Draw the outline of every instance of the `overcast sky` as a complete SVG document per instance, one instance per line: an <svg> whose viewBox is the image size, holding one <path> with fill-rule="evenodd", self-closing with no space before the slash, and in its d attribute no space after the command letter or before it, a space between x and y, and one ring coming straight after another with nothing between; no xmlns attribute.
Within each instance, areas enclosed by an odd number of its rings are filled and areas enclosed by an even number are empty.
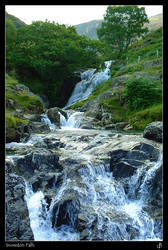
<svg viewBox="0 0 168 250"><path fill-rule="evenodd" d="M31 24L33 20L34 21L45 21L46 19L50 21L55 21L56 23L63 24L74 25L86 22L97 19L103 19L104 14L106 13L107 5L6 5L5 8L8 13L17 17L23 21L27 24ZM143 5L144 8L145 6L147 17L153 16L159 14L163 12L163 6L161 5Z"/></svg>

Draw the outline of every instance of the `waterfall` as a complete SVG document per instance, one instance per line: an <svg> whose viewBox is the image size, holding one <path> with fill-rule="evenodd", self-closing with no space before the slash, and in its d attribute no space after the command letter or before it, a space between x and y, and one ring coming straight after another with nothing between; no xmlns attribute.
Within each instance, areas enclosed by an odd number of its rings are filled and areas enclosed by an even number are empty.
<svg viewBox="0 0 168 250"><path fill-rule="evenodd" d="M41 191L34 193L32 189L31 185L26 182L25 181L26 189L25 200L26 200L29 212L29 215L31 227L33 232L35 241L69 241L78 240L78 234L74 232L71 228L64 225L60 228L58 230L52 228L51 218L50 211L47 211L47 204L45 200L44 195Z"/></svg>
<svg viewBox="0 0 168 250"><path fill-rule="evenodd" d="M104 82L108 80L110 77L109 72L110 74L110 68L112 61L106 61L105 64L106 67L105 70L97 73L95 73L95 69L88 70L82 73L81 74L81 81L78 83L76 85L71 96L68 101L66 105L66 107L67 107L76 102L82 100L86 99L93 91L95 87Z"/></svg>
<svg viewBox="0 0 168 250"><path fill-rule="evenodd" d="M44 124L48 125L51 131L52 130L56 130L56 125L52 123L51 122L47 115L48 114L44 114L42 115L41 116L41 122Z"/></svg>
<svg viewBox="0 0 168 250"><path fill-rule="evenodd" d="M83 112L79 112L69 113L67 114L68 118L66 121L66 119L59 111L60 117L60 125L62 129L68 129L79 128L80 124L80 121L84 114Z"/></svg>
<svg viewBox="0 0 168 250"><path fill-rule="evenodd" d="M68 168L66 169L63 183L59 188L48 209L44 198L44 194L40 191L33 193L33 192L28 184L26 184L26 193L25 198L27 202L32 229L34 234L35 240L57 240L76 241L80 240L80 234L75 227L75 223L78 218L77 210L75 210L75 201L78 200L80 204L80 213L86 222L88 234L87 233L88 240L118 241L125 240L129 241L130 240L142 241L147 240L161 240L162 236L161 234L156 233L154 222L150 216L144 209L144 189L146 198L149 194L145 184L148 178L153 178L155 171L160 167L162 159L159 159L157 163L155 163L146 171L142 170L142 174L139 170L128 180L129 192L125 192L124 186L113 177L113 173L108 171L107 167L102 164L95 166L89 160L87 165L81 167L77 170L80 176L80 185L72 177L68 178L69 171L72 171ZM139 196L130 195L133 184L139 182L143 173L143 179L138 189ZM72 194L76 194L75 199L68 203L69 199L68 193ZM69 220L69 225L61 223L61 217L64 222L66 216ZM53 216L55 216L55 221L54 225L52 224ZM57 226L58 217L61 225ZM61 200L66 202L62 203L59 203ZM64 213L61 215L58 213Z"/></svg>

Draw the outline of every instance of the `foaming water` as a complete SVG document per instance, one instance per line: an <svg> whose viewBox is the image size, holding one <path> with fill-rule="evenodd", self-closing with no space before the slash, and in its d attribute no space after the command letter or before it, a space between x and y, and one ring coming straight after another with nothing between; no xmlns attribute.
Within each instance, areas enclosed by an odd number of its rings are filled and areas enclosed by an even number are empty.
<svg viewBox="0 0 168 250"><path fill-rule="evenodd" d="M81 118L83 117L84 113L82 112L76 112L72 113L68 113L68 117L67 121L66 119L60 112L60 123L61 129L75 129L79 128L79 127L81 123Z"/></svg>
<svg viewBox="0 0 168 250"><path fill-rule="evenodd" d="M39 191L35 193L33 192L31 187L27 182L26 184L26 189L25 200L26 200L29 212L30 223L33 233L35 241L71 241L78 240L79 238L78 234L70 227L66 225L62 225L61 227L57 228L53 228L51 222L50 211L47 210L47 204L44 198L44 194L40 191Z"/></svg>
<svg viewBox="0 0 168 250"><path fill-rule="evenodd" d="M88 70L82 73L81 76L81 81L78 83L76 85L71 96L68 101L66 105L66 107L67 107L76 102L82 100L86 99L93 91L95 87L104 82L108 80L110 77L109 72L110 74L110 68L112 61L106 61L105 64L106 67L105 70L97 73L95 73L95 69Z"/></svg>
<svg viewBox="0 0 168 250"><path fill-rule="evenodd" d="M79 199L81 212L85 218L89 231L87 240L94 240L94 239L106 241L137 240L137 241L154 240L161 240L161 236L159 237L156 235L154 221L144 209L144 195L140 192L144 188L143 184L152 171L155 172L161 164L160 160L144 173L143 183L138 187L139 193L139 197L134 197L130 195L130 190L127 194L122 184L113 177L112 173L108 172L108 167L103 165L94 166L89 160L87 166L79 168L78 172L80 176L80 182L76 182L72 177L68 179L68 168L63 183L54 197L48 210L46 209L47 205L42 192L33 193L27 184L26 198L28 206L32 230L35 236L35 240L61 240L76 241L80 240L80 233L75 229L74 222L78 215L71 212L72 207L66 208L71 210L65 212L70 215L71 225L64 225L52 227L51 219L53 215L53 206L66 196L66 192L76 192L77 194L76 198ZM140 174L135 173L128 182L129 187L131 188L135 178L138 182L138 175L140 178ZM56 216L59 214L60 205L56 212ZM148 192L145 193L147 199Z"/></svg>

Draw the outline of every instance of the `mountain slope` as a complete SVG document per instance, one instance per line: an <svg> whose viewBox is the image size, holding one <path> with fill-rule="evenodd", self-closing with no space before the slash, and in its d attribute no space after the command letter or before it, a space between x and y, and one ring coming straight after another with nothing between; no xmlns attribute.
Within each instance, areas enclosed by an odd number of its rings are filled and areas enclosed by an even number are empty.
<svg viewBox="0 0 168 250"><path fill-rule="evenodd" d="M5 18L6 18L10 19L17 29L18 28L25 26L26 24L18 18L12 15L7 13L6 11L5 14Z"/></svg>
<svg viewBox="0 0 168 250"><path fill-rule="evenodd" d="M98 86L86 100L73 104L71 108L81 111L85 111L87 115L97 119L97 125L107 127L107 129L111 129L117 126L120 128L126 124L128 124L128 128L142 131L148 123L155 121L162 121L162 101L159 95L152 102L152 96L148 101L150 102L148 106L138 108L134 110L128 108L128 102L124 99L123 90L124 92L129 81L136 79L138 85L140 81L146 86L152 83L158 94L162 92L162 28L159 29L152 31L143 39L141 39L135 43L130 47L126 56L129 60L126 62L117 61L112 64L110 74L111 76L109 80ZM133 96L137 98L145 99L144 92L138 97L136 92ZM140 60L136 59L140 56ZM150 92L146 92L147 96Z"/></svg>
<svg viewBox="0 0 168 250"><path fill-rule="evenodd" d="M96 29L100 28L103 20L95 20L91 21L88 21L90 22L83 23L76 25L75 26L78 33L78 34L82 35L86 35L88 37L93 40L98 40ZM148 30L153 30L158 29L158 28L163 26L163 16L162 14L158 14L158 15L153 16L149 18L149 24L145 25L150 29Z"/></svg>

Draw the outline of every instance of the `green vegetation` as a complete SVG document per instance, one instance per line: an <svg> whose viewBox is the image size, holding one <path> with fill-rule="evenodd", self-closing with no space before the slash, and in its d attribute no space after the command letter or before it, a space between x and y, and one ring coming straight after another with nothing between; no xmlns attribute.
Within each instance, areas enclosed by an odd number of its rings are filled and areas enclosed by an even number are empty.
<svg viewBox="0 0 168 250"><path fill-rule="evenodd" d="M56 24L48 21L42 22L41 20L17 29L17 36L14 48L8 57L7 64L7 71L12 70L9 66L10 62L13 63L17 78L29 87L33 92L46 95L50 100L50 106L60 106L60 92L64 91L64 81L73 74L74 71L80 71L81 69L85 69L89 67L99 67L99 66L103 59L98 55L98 52L102 54L105 49L105 45L99 41L94 41L87 38L87 37L78 35L74 27ZM7 47L7 55L10 51L10 47Z"/></svg>
<svg viewBox="0 0 168 250"><path fill-rule="evenodd" d="M6 78L6 119L7 133L13 136L18 125L26 122L16 110L26 113L39 113L43 112L43 106L39 98L36 94L44 95L48 97L51 107L55 106L59 107L68 89L72 90L72 82L69 80L66 86L67 79L73 78L73 73L90 68L95 68L99 70L103 61L114 59L115 63L111 65L110 79L96 88L87 100L81 101L72 105L71 108L80 108L87 103L94 100L102 108L103 112L109 113L111 117L109 123L115 123L123 121L129 122L133 129L139 130L143 130L150 121L162 120L162 28L150 32L141 39L139 38L146 33L146 23L147 19L143 8L137 8L137 6L119 6L113 7L109 6L105 18L102 24L102 30L98 32L102 41L95 40L91 40L85 36L81 36L76 32L75 27L61 25L47 21L43 22L33 22L31 25L19 24L19 19L6 14L6 69L7 73ZM17 84L25 84L35 95L23 89L18 89ZM132 24L133 13L139 13L140 20L136 24L137 16ZM119 19L122 25L118 26L115 21ZM109 25L110 21L113 27L113 34ZM105 98L98 98L104 93ZM103 124L101 120L97 123ZM105 32L107 27L109 32Z"/></svg>
<svg viewBox="0 0 168 250"><path fill-rule="evenodd" d="M8 14L5 10L5 15L6 21L8 19L14 24L16 28L20 28L21 27L26 26L26 24L18 18L10 14Z"/></svg>
<svg viewBox="0 0 168 250"><path fill-rule="evenodd" d="M21 119L12 115L11 114L7 109L6 114L6 127L9 128L17 128L18 125L23 124L27 124L28 122L27 120Z"/></svg>
<svg viewBox="0 0 168 250"><path fill-rule="evenodd" d="M17 108L21 109L23 112L34 113L39 113L43 111L43 105L39 97L38 96L21 89L19 91L17 88L18 81L11 77L7 75L6 78L6 89L5 96L7 108L7 111L10 107L10 110L14 110Z"/></svg>
<svg viewBox="0 0 168 250"><path fill-rule="evenodd" d="M128 61L129 63L138 62L138 58L140 55L140 61L142 64L145 60L146 61L162 57L162 27L158 29L151 32L147 34L144 39L140 39L140 40L131 45L127 53L125 55L124 53L124 58L128 58Z"/></svg>
<svg viewBox="0 0 168 250"><path fill-rule="evenodd" d="M135 112L132 113L129 118L129 123L132 125L133 129L138 130L144 130L144 129L147 125L148 124L154 121L161 121L162 119L162 104L157 104L141 111Z"/></svg>
<svg viewBox="0 0 168 250"><path fill-rule="evenodd" d="M129 45L136 41L139 38L143 36L148 32L148 28L146 27L145 29L144 24L149 22L149 21L145 12L145 8L144 7L140 8L138 6L134 5L124 5L122 6L109 6L106 11L106 13L104 17L104 20L100 29L97 29L97 33L100 40L104 41L108 44L115 55L120 56L124 52L128 50Z"/></svg>
<svg viewBox="0 0 168 250"><path fill-rule="evenodd" d="M75 26L78 33L78 34L82 35L86 35L89 38L93 40L98 40L98 38L97 34L96 29L99 29L103 20L94 20L76 25ZM149 17L149 23L145 23L144 26L145 27L146 27L151 31L155 30L163 26L163 15L161 14L156 15L151 17Z"/></svg>
<svg viewBox="0 0 168 250"><path fill-rule="evenodd" d="M104 112L108 112L111 116L110 122L115 123L125 121L131 125L133 129L142 131L146 126L149 123L153 121L162 120L162 53L156 54L156 48L162 48L162 27L157 30L150 32L146 37L133 44L128 50L126 54L129 58L127 63L123 60L116 61L116 64L111 66L110 79L96 87L92 94L86 100L73 104L71 108L79 108L91 100L96 100L102 108L103 107ZM99 96L103 93L107 93L106 98L99 100ZM149 56L147 57L143 55L144 45ZM138 55L142 53L143 57L138 63ZM102 125L101 120L97 124ZM113 97L110 97L110 93L112 93Z"/></svg>
<svg viewBox="0 0 168 250"><path fill-rule="evenodd" d="M155 82L154 82L147 78L132 78L134 79L129 79L126 83L125 88L123 92L123 96L125 100L128 105L128 108L131 110L141 110L145 108L150 106L155 103L163 101L162 100L162 90L156 86Z"/></svg>

